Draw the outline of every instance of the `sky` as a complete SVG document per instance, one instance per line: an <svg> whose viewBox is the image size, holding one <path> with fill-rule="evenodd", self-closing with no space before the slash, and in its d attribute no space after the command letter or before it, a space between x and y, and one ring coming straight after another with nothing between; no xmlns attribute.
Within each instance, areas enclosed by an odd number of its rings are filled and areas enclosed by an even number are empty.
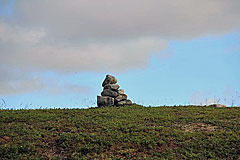
<svg viewBox="0 0 240 160"><path fill-rule="evenodd" d="M102 91L101 84L107 74L113 75L118 79L118 83L132 101L146 106L179 105L203 105L215 103L220 103L229 106L240 106L240 74L239 70L240 56L240 0L203 0L199 1L187 0L145 0L141 1L137 0L100 0L36 0L32 1L26 0L0 0L0 107L17 109L22 108L86 108L96 106L96 98Z"/></svg>

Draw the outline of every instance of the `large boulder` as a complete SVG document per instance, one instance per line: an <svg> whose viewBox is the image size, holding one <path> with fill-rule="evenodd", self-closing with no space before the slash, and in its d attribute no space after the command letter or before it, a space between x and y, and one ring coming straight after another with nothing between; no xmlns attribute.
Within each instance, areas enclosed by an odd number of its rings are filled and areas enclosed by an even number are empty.
<svg viewBox="0 0 240 160"><path fill-rule="evenodd" d="M117 101L117 106L131 105L132 105L132 101L128 99L129 100L125 100L118 102Z"/></svg>
<svg viewBox="0 0 240 160"><path fill-rule="evenodd" d="M118 92L114 91L110 89L106 89L102 91L101 94L103 96L107 96L115 98L119 95Z"/></svg>
<svg viewBox="0 0 240 160"><path fill-rule="evenodd" d="M104 91L105 89L109 89L113 90L118 91L118 90L120 86L117 84L108 84L104 86Z"/></svg>
<svg viewBox="0 0 240 160"><path fill-rule="evenodd" d="M115 102L124 101L122 100L127 100L127 95L125 94L121 94L119 95L115 98Z"/></svg>
<svg viewBox="0 0 240 160"><path fill-rule="evenodd" d="M97 96L97 103L98 107L107 106L113 106L114 104L114 98L106 96Z"/></svg>
<svg viewBox="0 0 240 160"><path fill-rule="evenodd" d="M103 87L108 84L116 84L117 83L117 79L113 76L111 75L106 75L106 77L102 84L102 88Z"/></svg>

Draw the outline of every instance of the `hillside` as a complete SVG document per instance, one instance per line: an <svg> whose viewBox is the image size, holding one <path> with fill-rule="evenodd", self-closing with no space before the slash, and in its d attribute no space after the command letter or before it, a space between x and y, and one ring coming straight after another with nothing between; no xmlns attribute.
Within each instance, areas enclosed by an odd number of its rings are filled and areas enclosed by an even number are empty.
<svg viewBox="0 0 240 160"><path fill-rule="evenodd" d="M134 105L126 107L115 107L80 109L50 109L28 110L0 110L0 159L95 159L112 159L116 160L125 159L231 159L235 160L240 158L240 107L218 108L199 106L158 107L145 107Z"/></svg>

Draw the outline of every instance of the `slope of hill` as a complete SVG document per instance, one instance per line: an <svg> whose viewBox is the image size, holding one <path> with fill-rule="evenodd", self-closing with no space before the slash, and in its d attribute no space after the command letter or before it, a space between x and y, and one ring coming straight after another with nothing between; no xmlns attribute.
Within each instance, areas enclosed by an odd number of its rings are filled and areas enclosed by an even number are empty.
<svg viewBox="0 0 240 160"><path fill-rule="evenodd" d="M158 107L145 107L134 105L133 106L80 109L51 109L29 110L0 110L0 159L112 159L116 160L125 159L231 159L235 160L240 158L240 107L218 108L199 106Z"/></svg>

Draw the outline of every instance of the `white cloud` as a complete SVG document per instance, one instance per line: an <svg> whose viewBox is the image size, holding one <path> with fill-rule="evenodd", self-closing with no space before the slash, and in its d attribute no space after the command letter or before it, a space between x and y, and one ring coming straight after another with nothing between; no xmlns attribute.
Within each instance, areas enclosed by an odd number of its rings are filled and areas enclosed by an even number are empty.
<svg viewBox="0 0 240 160"><path fill-rule="evenodd" d="M153 53L158 53L157 57L163 59L171 57L171 51L169 54L160 53L167 48L168 40L175 39L187 39L212 34L223 34L239 28L240 24L240 0L203 0L199 1L187 0L175 0L171 1L163 0L133 0L129 1L125 0L93 0L89 1L85 0L36 0L32 1L26 0L17 0L12 15L0 16L0 66L10 70L18 69L29 76L28 74L37 71L77 72L88 71L97 71L108 72L123 71L134 68L145 67ZM24 79L15 82L20 85ZM4 84L0 78L0 83Z"/></svg>
<svg viewBox="0 0 240 160"><path fill-rule="evenodd" d="M28 30L24 28L17 27L13 27L8 24L4 23L0 23L0 44L4 44L8 43L12 45L20 45L25 46L34 45L40 42L40 41L44 36L45 38L45 32L42 30Z"/></svg>
<svg viewBox="0 0 240 160"><path fill-rule="evenodd" d="M52 45L44 42L46 33L42 31L32 31L24 32L15 31L10 32L9 30L13 30L10 26L6 27L0 24L0 32L2 33L0 36L0 47L2 43L1 59L0 60L1 65L8 66L12 68L16 67L21 69L48 70L52 70L62 72L66 71L70 72L91 71L122 71L128 69L145 66L149 58L152 53L167 48L167 42L161 39L152 37L147 37L132 39L106 41L104 42L95 41L77 45L71 44L62 44L64 45L56 44ZM6 34L8 38L6 40L5 36Z"/></svg>
<svg viewBox="0 0 240 160"><path fill-rule="evenodd" d="M43 89L45 90L47 94L52 95L58 95L72 93L76 94L87 95L90 91L91 89L90 88L86 86L82 86L70 84L66 84L60 85L62 84L58 84L54 83L56 84L49 85Z"/></svg>
<svg viewBox="0 0 240 160"><path fill-rule="evenodd" d="M29 93L40 90L41 89L45 86L41 79L38 77L34 76L30 76L21 72L20 72L17 70L10 70L5 68L1 68L0 66L0 95L9 95L14 94Z"/></svg>
<svg viewBox="0 0 240 160"><path fill-rule="evenodd" d="M16 6L17 22L21 24L47 28L50 34L62 39L70 38L71 39L83 39L87 38L100 39L111 38L115 39L121 37L142 37L155 36L181 38L210 34L226 32L240 26L239 16L240 12L240 4L239 0L203 0L199 1L187 0L174 0L170 1L164 0L145 0L141 1L137 0L111 0L113 1L105 0L73 0L69 1L65 0L36 0L32 1L24 0L18 0Z"/></svg>
<svg viewBox="0 0 240 160"><path fill-rule="evenodd" d="M91 89L87 86L83 86L74 84L64 83L61 84L59 80L55 80L61 77L50 78L43 80L40 76L36 76L36 74L30 74L23 72L20 70L9 70L5 68L0 68L0 95L2 96L19 94L26 93L30 93L34 92L43 91L48 94L51 95L59 95L69 93L75 93L83 95L87 95L90 91Z"/></svg>

